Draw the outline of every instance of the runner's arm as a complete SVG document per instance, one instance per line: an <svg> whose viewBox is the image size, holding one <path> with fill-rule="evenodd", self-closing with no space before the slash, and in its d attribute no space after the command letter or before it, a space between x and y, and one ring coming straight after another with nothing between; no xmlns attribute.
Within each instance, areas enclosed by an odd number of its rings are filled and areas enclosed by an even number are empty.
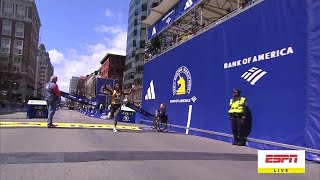
<svg viewBox="0 0 320 180"><path fill-rule="evenodd" d="M105 94L107 92L112 93L113 91L111 88L106 85L105 84L103 91L104 89Z"/></svg>
<svg viewBox="0 0 320 180"><path fill-rule="evenodd" d="M123 95L127 95L131 94L134 89L135 85L134 87L134 84L128 93L123 92L122 91Z"/></svg>

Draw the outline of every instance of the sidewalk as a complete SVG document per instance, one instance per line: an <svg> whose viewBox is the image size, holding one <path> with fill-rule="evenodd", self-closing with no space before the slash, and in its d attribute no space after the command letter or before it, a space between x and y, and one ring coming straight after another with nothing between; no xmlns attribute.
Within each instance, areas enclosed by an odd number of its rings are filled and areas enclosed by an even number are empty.
<svg viewBox="0 0 320 180"><path fill-rule="evenodd" d="M19 112L26 112L26 108L0 108L0 114L10 113Z"/></svg>

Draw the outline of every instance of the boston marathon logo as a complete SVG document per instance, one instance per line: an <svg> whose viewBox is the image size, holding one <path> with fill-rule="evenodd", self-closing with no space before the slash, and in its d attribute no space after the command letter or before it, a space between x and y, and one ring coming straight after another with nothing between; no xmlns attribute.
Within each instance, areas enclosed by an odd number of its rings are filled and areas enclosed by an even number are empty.
<svg viewBox="0 0 320 180"><path fill-rule="evenodd" d="M269 52L263 54L257 55L251 57L245 58L241 60L231 61L233 62L224 63L224 69L227 69L240 66L243 65L265 61L273 59L280 57L289 55L294 53L293 48L291 47L287 47L289 48L285 48Z"/></svg>
<svg viewBox="0 0 320 180"><path fill-rule="evenodd" d="M175 74L173 81L173 95L183 95L187 93L189 94L191 93L191 89L192 83L191 75L187 67L183 66L179 68L178 69ZM187 90L186 87L186 79L188 84L187 85Z"/></svg>
<svg viewBox="0 0 320 180"><path fill-rule="evenodd" d="M44 114L42 110L39 110L36 112L36 116L43 116Z"/></svg>
<svg viewBox="0 0 320 180"><path fill-rule="evenodd" d="M182 66L180 67L179 67L174 76L173 81L173 95L175 96L186 95L191 93L192 81L191 75L190 72L187 67L183 66ZM183 103L194 102L198 99L194 96L190 99L178 99L170 100L170 103Z"/></svg>
<svg viewBox="0 0 320 180"><path fill-rule="evenodd" d="M130 121L129 116L125 115L123 118L123 121Z"/></svg>

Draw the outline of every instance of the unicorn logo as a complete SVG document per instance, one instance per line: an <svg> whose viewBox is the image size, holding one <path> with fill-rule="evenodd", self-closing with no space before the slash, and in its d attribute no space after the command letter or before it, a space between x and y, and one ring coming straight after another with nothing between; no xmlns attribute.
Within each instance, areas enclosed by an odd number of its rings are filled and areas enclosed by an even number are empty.
<svg viewBox="0 0 320 180"><path fill-rule="evenodd" d="M179 86L179 87L176 93L177 95L181 95L186 94L186 83L183 77L181 76L179 76L179 81L178 79L177 83Z"/></svg>
<svg viewBox="0 0 320 180"><path fill-rule="evenodd" d="M183 66L182 66L180 67L179 67L175 74L173 81L173 95L184 95L188 93L189 95L191 92L192 80L191 75L187 67Z"/></svg>

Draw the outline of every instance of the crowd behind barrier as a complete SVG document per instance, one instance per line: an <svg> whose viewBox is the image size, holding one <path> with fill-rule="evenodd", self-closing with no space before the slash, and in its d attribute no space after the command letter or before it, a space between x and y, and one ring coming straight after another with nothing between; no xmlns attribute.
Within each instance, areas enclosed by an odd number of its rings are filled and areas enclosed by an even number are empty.
<svg viewBox="0 0 320 180"><path fill-rule="evenodd" d="M196 16L192 20L185 24L180 24L179 21L175 22L172 26L177 32L168 32L164 31L164 32L156 36L147 43L145 49L145 56L144 54L145 63L165 52L191 39L195 36L218 24L234 15L236 13L252 5L258 1L252 0L244 0L239 6L239 8L232 11L230 9L226 10L229 13L220 18L206 23L202 21L201 15Z"/></svg>

